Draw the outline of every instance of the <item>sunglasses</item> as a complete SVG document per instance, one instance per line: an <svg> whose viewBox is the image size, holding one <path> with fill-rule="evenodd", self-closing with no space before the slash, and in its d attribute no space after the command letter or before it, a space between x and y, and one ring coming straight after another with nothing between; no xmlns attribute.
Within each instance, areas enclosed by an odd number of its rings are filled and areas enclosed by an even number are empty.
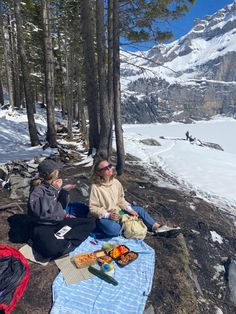
<svg viewBox="0 0 236 314"><path fill-rule="evenodd" d="M111 169L112 168L112 164L108 164L107 166L102 168L98 169L99 172Z"/></svg>

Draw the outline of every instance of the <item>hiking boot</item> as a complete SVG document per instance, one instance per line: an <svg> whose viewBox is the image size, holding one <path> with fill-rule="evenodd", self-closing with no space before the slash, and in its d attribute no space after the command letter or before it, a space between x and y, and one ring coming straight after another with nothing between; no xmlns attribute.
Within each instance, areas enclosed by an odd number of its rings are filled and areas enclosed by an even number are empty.
<svg viewBox="0 0 236 314"><path fill-rule="evenodd" d="M171 237L175 237L181 232L181 228L179 227L170 227L166 225L163 225L161 226L154 231L154 234L160 236Z"/></svg>

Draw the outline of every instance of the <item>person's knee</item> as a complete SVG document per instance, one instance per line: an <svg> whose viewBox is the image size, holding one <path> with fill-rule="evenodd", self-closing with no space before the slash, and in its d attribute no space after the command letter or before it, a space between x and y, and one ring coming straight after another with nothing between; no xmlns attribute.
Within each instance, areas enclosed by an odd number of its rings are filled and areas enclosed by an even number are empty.
<svg viewBox="0 0 236 314"><path fill-rule="evenodd" d="M120 235L121 226L117 223L113 221L109 221L108 219L100 219L96 220L96 224L99 229L106 234L111 237L115 237Z"/></svg>
<svg viewBox="0 0 236 314"><path fill-rule="evenodd" d="M145 211L146 210L142 207L138 206L132 206L133 209L138 213Z"/></svg>
<svg viewBox="0 0 236 314"><path fill-rule="evenodd" d="M112 223L107 226L107 232L106 230L107 234L108 234L113 237L119 236L120 235L121 227L119 223L112 221Z"/></svg>
<svg viewBox="0 0 236 314"><path fill-rule="evenodd" d="M120 235L120 231L121 229L120 228L118 229L119 228L107 231L110 233L108 235L112 237L116 237Z"/></svg>

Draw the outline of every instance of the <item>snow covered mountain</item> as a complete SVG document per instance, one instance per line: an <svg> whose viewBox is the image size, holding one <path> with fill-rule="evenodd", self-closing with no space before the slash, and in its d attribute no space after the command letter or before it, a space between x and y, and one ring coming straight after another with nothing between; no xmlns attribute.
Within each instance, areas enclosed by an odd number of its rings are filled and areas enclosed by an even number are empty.
<svg viewBox="0 0 236 314"><path fill-rule="evenodd" d="M124 122L131 123L137 122L141 123L178 121L189 122L193 120L208 119L217 114L236 117L236 73L235 69L236 63L236 0L232 4L227 6L210 16L206 16L204 20L197 19L191 31L180 39L168 44L155 46L148 51L132 53L121 51L122 63L121 67L123 112Z"/></svg>

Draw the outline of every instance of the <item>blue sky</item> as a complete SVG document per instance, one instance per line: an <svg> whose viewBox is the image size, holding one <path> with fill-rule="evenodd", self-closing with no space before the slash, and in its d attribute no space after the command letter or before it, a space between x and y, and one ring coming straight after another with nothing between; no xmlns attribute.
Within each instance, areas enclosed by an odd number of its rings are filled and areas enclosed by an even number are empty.
<svg viewBox="0 0 236 314"><path fill-rule="evenodd" d="M175 36L173 40L175 40L186 34L193 26L194 20L197 18L203 19L207 15L211 15L228 4L232 4L234 0L196 0L194 5L190 6L190 11L186 15L179 19L174 21L170 21L165 25L165 29L172 31ZM125 45L123 48L130 51L141 50L146 50L151 48L155 43L148 42L150 43L143 43L139 45L134 45L137 47L129 47Z"/></svg>

